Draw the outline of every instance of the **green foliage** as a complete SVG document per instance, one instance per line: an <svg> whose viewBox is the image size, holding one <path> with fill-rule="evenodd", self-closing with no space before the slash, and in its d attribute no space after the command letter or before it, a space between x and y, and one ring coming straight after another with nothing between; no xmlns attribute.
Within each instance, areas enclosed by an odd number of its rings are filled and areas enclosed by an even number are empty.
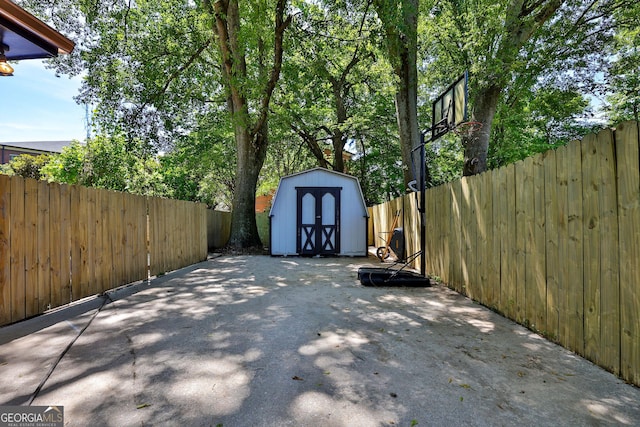
<svg viewBox="0 0 640 427"><path fill-rule="evenodd" d="M64 148L61 154L51 157L50 161L42 167L42 176L50 181L114 190L146 195L158 195L162 196L167 194L159 164L154 158L146 158L128 149L124 137L112 137L98 136L84 144L76 142Z"/></svg>
<svg viewBox="0 0 640 427"><path fill-rule="evenodd" d="M348 4L329 2L303 3L289 34L288 60L283 69L283 94L277 100L283 123L290 128L295 138L301 140L316 158L319 166L344 172L343 155L350 140L357 138L370 113L368 105L379 92L369 90L390 79L384 74L390 71L383 61L374 61L379 54L374 44L378 23L367 2L355 1Z"/></svg>
<svg viewBox="0 0 640 427"><path fill-rule="evenodd" d="M463 153L459 138L452 134L448 134L442 138L429 144L425 148L425 154L429 172L427 187L432 187L459 179L462 175Z"/></svg>
<svg viewBox="0 0 640 427"><path fill-rule="evenodd" d="M83 168L81 176L81 184L88 186L123 191L129 189L134 172L142 172L134 168L141 166L137 160L136 154L127 150L127 145L123 137L109 137L99 136L87 142Z"/></svg>
<svg viewBox="0 0 640 427"><path fill-rule="evenodd" d="M126 192L137 194L160 197L169 197L170 189L165 180L165 174L161 165L155 157L151 158L137 158L132 167L129 173Z"/></svg>
<svg viewBox="0 0 640 427"><path fill-rule="evenodd" d="M361 154L364 150L364 155L358 154L354 163L352 174L359 178L365 200L368 206L388 201L405 193L403 174L403 170L400 153L400 148L398 144L380 144L372 138L364 138L360 141L365 150L359 149Z"/></svg>
<svg viewBox="0 0 640 427"><path fill-rule="evenodd" d="M45 154L36 156L28 154L21 154L10 161L7 168L6 167L7 174L20 176L24 178L41 179L42 175L41 170L47 163L50 159L50 155Z"/></svg>
<svg viewBox="0 0 640 427"><path fill-rule="evenodd" d="M522 91L500 105L493 125L492 143L489 149L489 168L496 168L567 143L571 140L579 138L592 130L592 125L584 121L580 121L588 107L588 100L576 90L551 88L544 87L533 91Z"/></svg>
<svg viewBox="0 0 640 427"><path fill-rule="evenodd" d="M276 116L271 123L271 143L265 160L265 164L261 172L258 184L257 195L265 195L277 188L280 178L295 173L312 168L317 165L316 160L304 144L293 132L287 130L286 125L281 122L283 116Z"/></svg>
<svg viewBox="0 0 640 427"><path fill-rule="evenodd" d="M77 141L73 141L71 145L63 147L62 153L51 158L51 161L44 166L42 171L44 176L50 181L72 184L80 184L82 179L83 172L86 153L86 146L81 144Z"/></svg>
<svg viewBox="0 0 640 427"><path fill-rule="evenodd" d="M212 118L204 118L203 123L199 130L177 140L172 149L160 158L165 182L169 189L168 196L179 199L200 201L218 209L230 210L235 176L235 146L229 122L224 120L229 116L222 115Z"/></svg>
<svg viewBox="0 0 640 427"><path fill-rule="evenodd" d="M64 148L61 154L55 157L43 170L47 178L52 181L122 191L137 192L130 186L132 177L138 163L136 155L128 152L123 137L105 137L99 136L89 141L84 145L76 142Z"/></svg>
<svg viewBox="0 0 640 427"><path fill-rule="evenodd" d="M609 114L609 124L614 125L625 120L640 120L640 28L638 24L640 17L640 5L636 2L631 7L622 9L616 14L618 30L615 36L612 59L608 72L608 94L606 98L609 104L607 110Z"/></svg>
<svg viewBox="0 0 640 427"><path fill-rule="evenodd" d="M202 9L179 0L163 1L138 1L134 3L118 0L109 4L99 2L83 3L82 8L92 33L91 43L83 53L82 58L89 71L80 99L95 105L94 118L98 128L109 134L125 134L130 144L134 141L162 147L171 142L174 136L183 134L196 123L198 115L207 109L205 102L218 96L220 89L212 69L213 59L207 49L211 44L209 17Z"/></svg>
<svg viewBox="0 0 640 427"><path fill-rule="evenodd" d="M405 166L403 165L393 98L394 87L383 80L379 80L377 85L371 84L366 85L368 101L362 107L366 114L359 118L359 124L353 140L352 151L356 152L350 172L359 178L364 195L367 204L374 204L383 202L404 194L406 190L403 173Z"/></svg>

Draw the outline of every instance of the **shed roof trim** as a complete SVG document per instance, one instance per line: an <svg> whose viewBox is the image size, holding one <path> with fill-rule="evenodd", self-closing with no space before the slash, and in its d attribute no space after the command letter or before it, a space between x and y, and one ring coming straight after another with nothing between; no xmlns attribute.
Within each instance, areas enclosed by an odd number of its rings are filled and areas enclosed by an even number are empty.
<svg viewBox="0 0 640 427"><path fill-rule="evenodd" d="M281 178L282 180L286 179L300 175L307 174L311 172L318 171L325 172L341 176L352 179L359 182L358 178L354 176L348 174L335 171L321 167L317 167L303 171L291 174Z"/></svg>
<svg viewBox="0 0 640 427"><path fill-rule="evenodd" d="M75 43L40 20L22 8L8 0L0 0L0 23L6 23L11 27L16 27L40 39L46 43L56 48L59 54L68 54L75 48ZM7 58L11 59L11 55L7 54Z"/></svg>

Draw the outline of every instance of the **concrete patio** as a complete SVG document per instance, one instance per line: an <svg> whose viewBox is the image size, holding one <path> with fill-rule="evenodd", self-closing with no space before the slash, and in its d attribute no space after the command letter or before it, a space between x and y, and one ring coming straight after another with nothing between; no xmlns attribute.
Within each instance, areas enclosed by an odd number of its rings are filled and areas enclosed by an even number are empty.
<svg viewBox="0 0 640 427"><path fill-rule="evenodd" d="M96 297L27 321L0 328L0 405L26 405L43 384L32 405L63 405L66 426L138 426L142 425L211 426L310 426L569 425L640 425L640 391L587 361L441 285L428 288L370 288L361 286L356 277L358 267L380 265L370 258L275 258L264 256L224 256L109 293L108 297ZM47 374L65 349L70 348L48 378Z"/></svg>

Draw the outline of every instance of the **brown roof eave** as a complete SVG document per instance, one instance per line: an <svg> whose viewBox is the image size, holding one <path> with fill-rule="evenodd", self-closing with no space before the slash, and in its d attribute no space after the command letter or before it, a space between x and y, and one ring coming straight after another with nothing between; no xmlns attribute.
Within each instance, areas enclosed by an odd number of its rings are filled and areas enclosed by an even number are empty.
<svg viewBox="0 0 640 427"><path fill-rule="evenodd" d="M75 47L75 43L69 39L12 2L8 0L0 0L0 16L36 35L57 48L59 54L70 54Z"/></svg>

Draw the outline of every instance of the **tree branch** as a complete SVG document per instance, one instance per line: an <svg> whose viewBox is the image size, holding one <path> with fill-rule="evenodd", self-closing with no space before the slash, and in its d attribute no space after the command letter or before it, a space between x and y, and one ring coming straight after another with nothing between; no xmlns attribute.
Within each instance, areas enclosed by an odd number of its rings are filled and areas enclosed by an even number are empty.
<svg viewBox="0 0 640 427"><path fill-rule="evenodd" d="M290 124L291 128L295 133L299 135L304 142L309 148L312 153L317 160L319 165L324 168L329 168L329 163L324 156L324 154L316 139L314 135L309 134L294 124Z"/></svg>
<svg viewBox="0 0 640 427"><path fill-rule="evenodd" d="M187 61L170 75L161 90L160 90L147 100L139 107L137 115L141 114L144 109L151 103L156 101L166 92L172 81L176 79L198 59L202 53L210 44L212 40L208 40L205 44L200 47Z"/></svg>

